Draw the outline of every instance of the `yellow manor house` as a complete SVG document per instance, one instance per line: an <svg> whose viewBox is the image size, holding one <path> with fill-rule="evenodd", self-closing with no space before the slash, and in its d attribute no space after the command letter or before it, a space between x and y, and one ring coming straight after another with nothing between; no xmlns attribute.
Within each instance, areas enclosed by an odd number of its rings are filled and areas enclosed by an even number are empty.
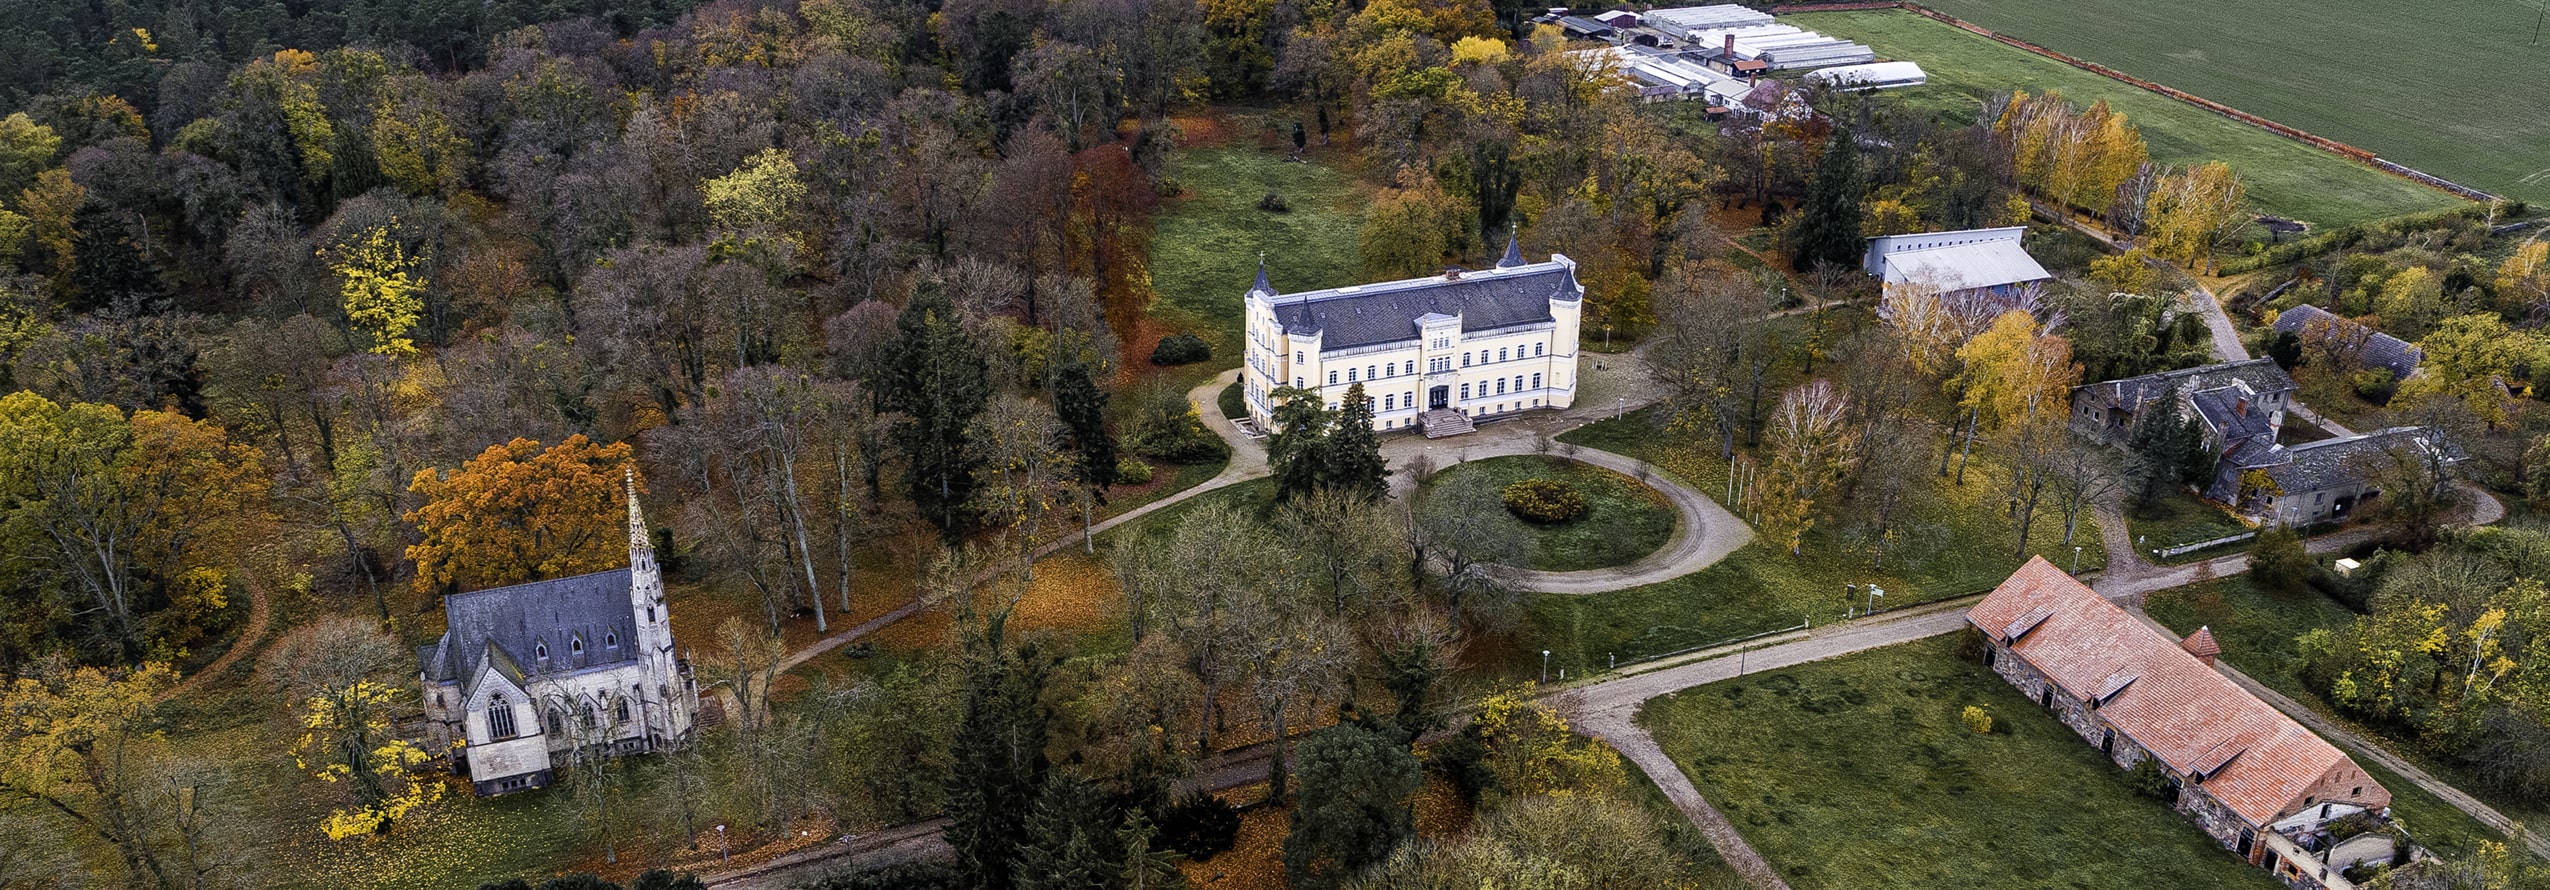
<svg viewBox="0 0 2550 890"><path fill-rule="evenodd" d="M1247 352L1243 383L1250 418L1260 430L1272 429L1272 393L1285 385L1313 390L1334 409L1358 383L1373 403L1376 430L1421 428L1431 436L1469 431L1474 420L1571 405L1576 391L1577 347L1584 288L1574 275L1576 263L1560 253L1541 263L1527 263L1517 242L1511 240L1494 268L1470 271L1453 268L1437 276L1289 294L1277 294L1261 269L1245 297Z"/></svg>

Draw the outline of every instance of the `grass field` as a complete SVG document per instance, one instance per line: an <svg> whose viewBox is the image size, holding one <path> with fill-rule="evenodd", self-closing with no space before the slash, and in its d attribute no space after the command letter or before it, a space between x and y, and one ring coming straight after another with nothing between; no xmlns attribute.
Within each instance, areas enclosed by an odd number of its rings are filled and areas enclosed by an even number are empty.
<svg viewBox="0 0 2550 890"><path fill-rule="evenodd" d="M1916 105L1971 120L1981 97L2016 88L2038 93L2054 88L2080 104L2105 99L2139 126L2156 164L2179 165L2215 160L2227 161L2247 182L2255 210L2324 225L2339 225L2460 204L2458 199L2220 115L1909 13L1890 10L1801 14L1783 17L1786 23L1868 43L1880 56L1917 61L1929 75L1929 85L1894 92ZM2297 82L2323 97L2355 99L2358 85L2386 78L2413 85L2423 72L2357 72L2348 77ZM2102 40L2127 36L2110 14L2083 15L2079 8L2046 3L2048 16L2077 16L2081 28ZM2219 4L2226 14L2276 16L2288 25L2306 18L2285 7ZM2220 31L2223 41L2249 40L2264 28ZM2377 117L2394 111L2389 105L2366 105L2363 114ZM2273 109L2248 108L2226 97L2211 97L2274 119ZM2205 91L2178 79L2154 78L2205 96ZM2367 59L2369 52L2353 55L2332 52L2329 61ZM2193 0L2166 0L2157 7L2193 6ZM2005 6L2029 5L2027 0L2000 0ZM2122 15L2148 15L2147 6Z"/></svg>
<svg viewBox="0 0 2550 890"><path fill-rule="evenodd" d="M2302 664L2293 640L2311 629L2337 627L2352 621L2355 614L2319 593L2283 594L2262 590L2242 576L2204 582L2155 593L2146 602L2147 613L2174 631L2191 634L2198 626L2210 627L2223 651L2220 660L2272 689L2327 713L2329 709L2307 688L2297 673ZM2478 840L2501 839L2499 835L2460 811L2366 758L2357 762L2394 794L2393 812L2420 842L2456 858L2474 851ZM2536 823L2540 814L2507 809L2504 801L2491 801L2511 817ZM2394 753L2411 754L2412 750L2395 742L2387 745ZM2485 800L2489 796L2465 782L2460 785Z"/></svg>
<svg viewBox="0 0 2550 890"><path fill-rule="evenodd" d="M2001 470L1979 449L1964 486L1942 484L1901 523L1915 539L1899 540L1881 572L1869 570L1869 554L1856 550L1829 519L1808 532L1800 557L1758 538L1715 565L1672 581L1592 596L1540 595L1531 598L1521 642L1529 650L1552 649L1554 666L1582 670L1607 666L1613 655L1625 661L1799 625L1809 618L1819 626L1842 618L1846 609L1866 607L1865 585L1873 582L1887 591L1880 608L1895 608L1979 592L1995 586L2026 560L2015 554L2013 530L2000 513ZM1718 499L1724 492L1726 469L1711 447L1657 431L1642 410L1619 420L1597 422L1562 436L1562 440L1647 460L1705 495ZM2045 509L2032 528L2029 551L2069 568L2075 554L2062 541L2062 517ZM2105 564L2095 521L2085 514L2076 535L2085 572ZM1845 584L1861 585L1859 593L1846 593Z"/></svg>
<svg viewBox="0 0 2550 890"><path fill-rule="evenodd" d="M1166 203L1156 220L1150 272L1158 299L1153 312L1172 324L1189 327L1213 345L1216 358L1207 366L1215 371L1239 364L1241 299L1252 281L1261 252L1266 258L1269 281L1280 291L1306 290L1360 282L1359 235L1366 192L1352 177L1313 154L1310 162L1297 163L1236 137L1226 142L1183 150L1172 155L1165 175L1184 190ZM1283 195L1291 211L1278 213L1257 209L1260 199L1270 192ZM1255 133L1256 119L1233 114L1227 123L1232 132Z"/></svg>
<svg viewBox="0 0 2550 890"><path fill-rule="evenodd" d="M1871 888L2065 887L2093 890L2163 887L2276 888L2267 871L2249 868L2171 808L2131 791L2124 771L1983 667L1957 658L1953 635L1715 684L1650 701L1640 718L1700 790L1797 890ZM1967 705L1982 705L1995 719L1990 735L1973 734L1958 718Z"/></svg>
<svg viewBox="0 0 2550 890"><path fill-rule="evenodd" d="M2371 0L2331 0L2300 8L2278 4L2161 0L2101 6L2097 15L2083 15L2078 4L2048 0L1925 0L1927 5L1982 26L2370 151L2402 164L2505 196L2539 202L2550 199L2550 44L2533 42L2542 7L2530 0L2473 0L2405 6Z"/></svg>
<svg viewBox="0 0 2550 890"><path fill-rule="evenodd" d="M1547 571L1574 571L1627 564L1656 551L1670 540L1678 523L1678 515L1664 495L1620 473L1560 458L1517 456L1466 462L1444 470L1427 482L1428 491L1455 484L1483 484L1493 491L1525 479L1544 478L1567 484L1587 500L1587 514L1566 522L1544 525L1528 523L1505 512L1494 519L1520 529L1537 543L1536 552L1528 568Z"/></svg>
<svg viewBox="0 0 2550 890"><path fill-rule="evenodd" d="M2167 496L2146 507L2129 507L2125 514L2137 547L2145 551L2216 539L2249 530L2246 526L2182 488L2173 488Z"/></svg>

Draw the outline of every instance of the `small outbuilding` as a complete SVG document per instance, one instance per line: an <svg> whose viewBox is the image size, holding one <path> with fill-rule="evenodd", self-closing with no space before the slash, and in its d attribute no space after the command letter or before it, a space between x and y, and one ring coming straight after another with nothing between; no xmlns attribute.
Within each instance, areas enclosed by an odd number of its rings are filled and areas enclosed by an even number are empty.
<svg viewBox="0 0 2550 890"><path fill-rule="evenodd" d="M2001 290L2051 279L2052 275L2022 248L2025 226L1872 237L1863 260L1863 271L1890 286L1916 284L1945 292L1969 290Z"/></svg>

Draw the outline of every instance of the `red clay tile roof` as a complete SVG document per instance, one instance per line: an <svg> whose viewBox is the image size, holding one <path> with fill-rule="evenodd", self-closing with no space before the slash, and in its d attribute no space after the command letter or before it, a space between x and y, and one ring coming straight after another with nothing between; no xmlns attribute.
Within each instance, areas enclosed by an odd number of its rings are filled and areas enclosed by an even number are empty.
<svg viewBox="0 0 2550 890"><path fill-rule="evenodd" d="M2113 695L2096 707L2106 721L2182 776L2203 775L2198 788L2256 826L2266 826L2321 800L2379 808L2389 805L2391 795L2342 752L2211 669L2172 638L2132 617L2041 557L2032 560L1969 611L1969 622L2047 676L2064 692L2082 701ZM2211 643L2211 633L2202 630L2188 641Z"/></svg>
<svg viewBox="0 0 2550 890"><path fill-rule="evenodd" d="M2221 654L2221 650L2214 636L2210 633L2209 626L2200 626L2199 630L2181 641L2178 646L2193 656L2202 659L2215 657Z"/></svg>

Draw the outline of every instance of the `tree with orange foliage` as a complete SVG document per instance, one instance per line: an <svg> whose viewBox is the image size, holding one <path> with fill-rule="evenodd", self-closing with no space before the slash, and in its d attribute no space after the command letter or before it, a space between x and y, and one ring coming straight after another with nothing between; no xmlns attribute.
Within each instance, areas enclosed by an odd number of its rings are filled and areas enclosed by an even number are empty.
<svg viewBox="0 0 2550 890"><path fill-rule="evenodd" d="M619 565L626 555L621 487L632 454L628 444L596 445L579 433L551 448L524 437L490 447L455 471L420 470L409 487L428 502L402 517L417 526L422 540L405 551L417 566L416 584L419 591L480 589L602 570Z"/></svg>
<svg viewBox="0 0 2550 890"><path fill-rule="evenodd" d="M1119 336L1129 336L1131 323L1148 307L1152 297L1150 273L1145 260L1150 254L1151 215L1158 202L1158 190L1124 143L1106 143L1072 155L1072 236L1078 257L1070 268L1094 283L1111 323L1120 326Z"/></svg>

